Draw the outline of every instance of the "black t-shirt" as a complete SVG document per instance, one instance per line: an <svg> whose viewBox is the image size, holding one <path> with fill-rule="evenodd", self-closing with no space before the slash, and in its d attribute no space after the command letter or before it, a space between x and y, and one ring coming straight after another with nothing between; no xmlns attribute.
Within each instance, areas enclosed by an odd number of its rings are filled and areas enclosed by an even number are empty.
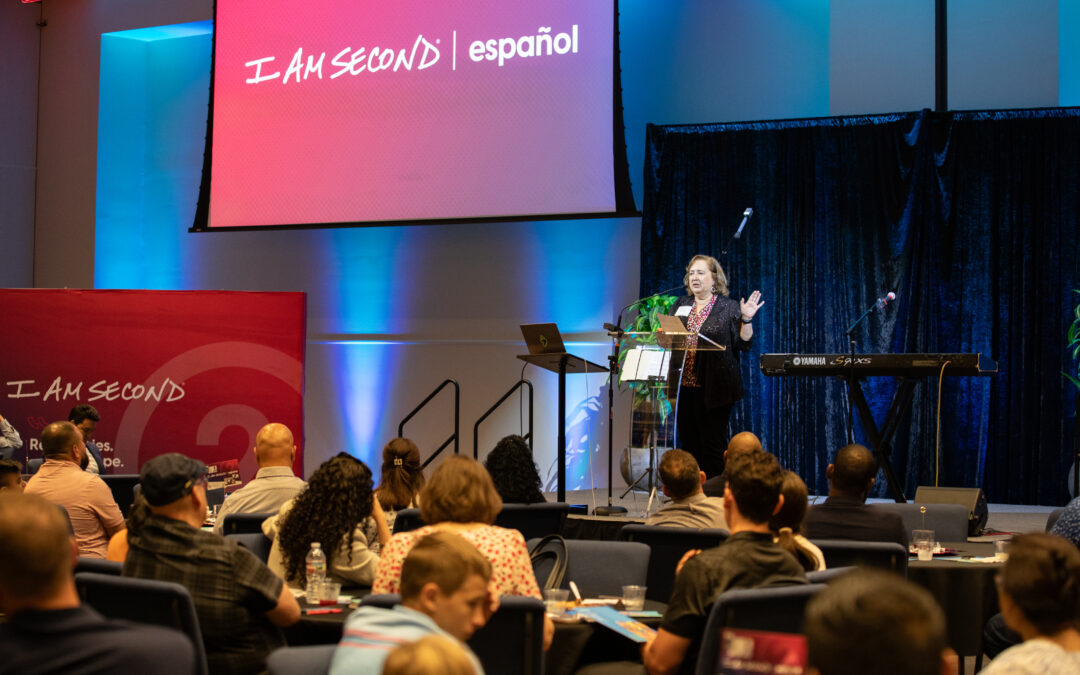
<svg viewBox="0 0 1080 675"><path fill-rule="evenodd" d="M166 628L106 619L89 607L54 610L31 610L18 613L0 626L0 671L29 675L130 675L136 673L153 673L161 675L193 675L196 665L195 650L190 640L182 633Z"/></svg>
<svg viewBox="0 0 1080 675"><path fill-rule="evenodd" d="M804 525L807 537L811 539L835 539L864 541L895 542L901 544L907 551L909 538L902 517L897 513L877 508L858 499L844 496L830 496L823 503L809 507Z"/></svg>
<svg viewBox="0 0 1080 675"><path fill-rule="evenodd" d="M673 591L661 624L662 628L675 635L692 640L679 672L692 674L709 613L717 597L723 592L731 589L789 585L806 583L805 571L795 558L775 544L770 533L739 532L732 535L721 545L703 552L688 561L676 578Z"/></svg>

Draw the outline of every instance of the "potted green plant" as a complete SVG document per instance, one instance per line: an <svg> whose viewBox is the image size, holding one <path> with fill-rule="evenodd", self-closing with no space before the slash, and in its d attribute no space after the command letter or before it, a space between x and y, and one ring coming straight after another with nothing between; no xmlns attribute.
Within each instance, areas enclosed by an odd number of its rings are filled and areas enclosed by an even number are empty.
<svg viewBox="0 0 1080 675"><path fill-rule="evenodd" d="M646 448L663 444L664 440L655 436L671 413L672 408L666 393L666 382L651 382L640 382L619 383L621 388L629 387L633 393L633 413L631 431L631 447ZM630 349L639 345L656 345L655 331L659 328L658 315L668 313L678 298L672 295L659 295L643 299L628 308L634 318L626 328L627 332L638 333L633 340L623 341L619 355L619 363L621 368ZM624 455L621 465L623 476L628 481L649 464L648 451L634 456Z"/></svg>

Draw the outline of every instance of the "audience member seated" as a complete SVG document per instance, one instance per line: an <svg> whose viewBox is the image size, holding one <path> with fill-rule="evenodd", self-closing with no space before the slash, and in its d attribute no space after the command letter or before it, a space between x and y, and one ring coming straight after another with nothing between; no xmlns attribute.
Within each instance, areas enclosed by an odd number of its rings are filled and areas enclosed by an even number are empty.
<svg viewBox="0 0 1080 675"><path fill-rule="evenodd" d="M413 440L402 438L395 438L387 443L382 452L381 483L376 491L376 496L384 513L388 526L392 530L397 511L407 508L415 508L419 506L418 497L419 493L424 484L424 478L419 450Z"/></svg>
<svg viewBox="0 0 1080 675"><path fill-rule="evenodd" d="M445 532L435 532L421 539L409 552L401 567L401 603L390 609L365 606L350 614L330 669L330 674L379 674L388 651L397 645L431 635L449 638L464 651L475 672L482 672L479 661L463 643L490 618L495 600L489 589L492 573L491 564L474 546L460 536Z"/></svg>
<svg viewBox="0 0 1080 675"><path fill-rule="evenodd" d="M998 656L981 672L990 675L1037 674L1080 674L1080 551L1070 542L1052 534L1035 533L1016 536L1009 546L1009 556L998 579L998 600L1006 624L1020 635L1024 642L1007 649Z"/></svg>
<svg viewBox="0 0 1080 675"><path fill-rule="evenodd" d="M96 474L103 475L108 473L98 446L93 441L93 437L100 419L99 413L94 406L87 404L78 404L69 411L68 421L75 425L82 434L87 452L80 463L83 470Z"/></svg>
<svg viewBox="0 0 1080 675"><path fill-rule="evenodd" d="M785 471L781 491L783 498L783 507L769 520L769 527L777 543L796 558L806 571L826 570L826 562L822 551L802 534L804 522L808 507L808 491L803 479L791 471Z"/></svg>
<svg viewBox="0 0 1080 675"><path fill-rule="evenodd" d="M109 540L106 559L111 561L124 563L129 549L128 537L137 533L150 514L150 508L141 492L134 497L129 515L125 521L126 528L115 534Z"/></svg>
<svg viewBox="0 0 1080 675"><path fill-rule="evenodd" d="M45 461L37 472L27 483L26 492L37 494L62 507L67 511L81 556L100 559L105 558L110 537L124 528L123 516L109 488L100 477L80 469L87 452L81 432L69 421L51 423L42 431L41 444Z"/></svg>
<svg viewBox="0 0 1080 675"><path fill-rule="evenodd" d="M445 459L432 474L420 494L421 517L428 525L418 529L393 535L382 553L372 591L376 593L399 593L402 563L414 544L433 532L448 532L458 534L474 545L493 565L492 594L542 598L524 540L520 531L493 526L493 522L503 505L487 471L475 460L457 454ZM551 619L545 616L545 648L549 645L554 629Z"/></svg>
<svg viewBox="0 0 1080 675"><path fill-rule="evenodd" d="M284 503L296 496L306 483L294 474L292 468L297 450L292 433L287 426L279 423L270 423L261 428L257 433L253 450L259 468L253 480L226 497L220 508L213 530L216 534L222 534L225 516L230 514L251 513L277 513Z"/></svg>
<svg viewBox="0 0 1080 675"><path fill-rule="evenodd" d="M23 446L23 442L17 430L7 419L0 415L0 457L4 457L11 458L15 450L19 449Z"/></svg>
<svg viewBox="0 0 1080 675"><path fill-rule="evenodd" d="M989 619L984 629L983 636L983 652L992 659L996 657L1005 650L1022 642L1022 637L1008 626L1002 614L998 613ZM1051 529L1050 533L1065 538L1080 550L1080 498L1075 498L1066 507L1058 520Z"/></svg>
<svg viewBox="0 0 1080 675"><path fill-rule="evenodd" d="M724 454L725 470L718 475L710 478L703 483L702 488L705 495L711 497L723 498L727 478L726 465L735 455L756 450L762 450L762 446L757 436L748 430L736 434L731 438Z"/></svg>
<svg viewBox="0 0 1080 675"><path fill-rule="evenodd" d="M659 472L663 493L672 501L646 519L646 525L662 525L695 528L712 528L729 529L724 513L724 499L706 496L701 489L706 477L692 454L679 449L672 449L665 452L660 459Z"/></svg>
<svg viewBox="0 0 1080 675"><path fill-rule="evenodd" d="M1050 531L1051 533L1062 537L1073 543L1080 550L1080 496L1070 501Z"/></svg>
<svg viewBox="0 0 1080 675"><path fill-rule="evenodd" d="M897 542L907 550L909 537L900 514L886 511L864 503L874 482L878 467L876 460L866 447L854 443L838 450L834 463L828 465L826 474L830 485L829 497L823 503L810 507L805 522L806 535L811 539L838 539L866 541Z"/></svg>
<svg viewBox="0 0 1080 675"><path fill-rule="evenodd" d="M285 643L278 627L296 623L300 617L300 607L285 583L252 553L224 537L200 529L207 516L206 485L206 466L201 462L177 453L168 453L145 462L140 475L140 486L151 512L138 531L128 537L129 550L123 568L123 575L178 583L186 587L192 596L202 632L210 673L214 675L259 673L265 669L265 656Z"/></svg>
<svg viewBox="0 0 1080 675"><path fill-rule="evenodd" d="M807 605L805 630L808 646L808 673L816 675L867 675L877 673L896 675L945 675L956 672L958 664L956 654L946 646L946 627L944 615L928 591L894 574L880 570L862 569L834 581Z"/></svg>
<svg viewBox="0 0 1080 675"><path fill-rule="evenodd" d="M147 673L166 675L193 675L196 667L195 650L189 639L179 632L165 628L107 620L92 609L81 605L72 574L78 553L75 543L69 536L67 523L54 505L38 495L6 491L0 494L0 609L8 619L0 625L0 672L24 675L51 673L77 673L81 675Z"/></svg>
<svg viewBox="0 0 1080 675"><path fill-rule="evenodd" d="M784 505L781 491L783 472L776 458L761 450L736 455L727 464L728 481L725 490L724 504L731 535L722 545L704 552L689 551L677 569L673 591L658 633L643 649L643 661L649 673L693 673L708 615L717 596L730 589L806 583L805 571L793 557L774 543L768 521Z"/></svg>
<svg viewBox="0 0 1080 675"><path fill-rule="evenodd" d="M542 484L530 447L525 439L517 435L510 435L501 439L485 459L484 465L490 475L496 490L504 503L518 503L529 504L546 502L542 490Z"/></svg>
<svg viewBox="0 0 1080 675"><path fill-rule="evenodd" d="M387 657L381 675L475 675L480 672L466 651L464 646L447 638L437 635L429 635L414 642L403 644L394 648Z"/></svg>
<svg viewBox="0 0 1080 675"><path fill-rule="evenodd" d="M327 576L347 586L371 585L378 567L380 550L390 539L390 531L378 502L374 499L372 475L369 468L361 461L345 453L341 453L319 466L297 498L285 503L277 515L263 522L263 533L273 541L268 562L270 568L296 589L306 586L306 558L314 542L320 543L327 557Z"/></svg>
<svg viewBox="0 0 1080 675"><path fill-rule="evenodd" d="M22 492L25 487L25 482L22 477L22 465L17 461L9 459L0 459L0 492L7 491Z"/></svg>

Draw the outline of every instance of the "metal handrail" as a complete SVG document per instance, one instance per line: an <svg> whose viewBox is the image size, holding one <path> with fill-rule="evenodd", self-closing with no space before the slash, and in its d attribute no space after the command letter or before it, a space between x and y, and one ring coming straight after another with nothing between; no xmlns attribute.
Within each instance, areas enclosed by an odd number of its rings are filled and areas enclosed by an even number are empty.
<svg viewBox="0 0 1080 675"><path fill-rule="evenodd" d="M460 387L456 380L446 379L407 415L403 418L398 427L398 437L404 438L404 425L448 385L452 385L454 389L454 432L427 460L423 462L422 468L426 468L450 443L454 441L454 453L459 454L459 441L460 435L459 431L460 417Z"/></svg>
<svg viewBox="0 0 1080 675"><path fill-rule="evenodd" d="M523 437L528 441L530 452L533 447L533 386L530 380L522 379L517 382L494 404L476 421L473 431L474 459L478 459L478 432L480 424L498 409L501 404L505 402L508 398L524 385L528 387L528 433Z"/></svg>

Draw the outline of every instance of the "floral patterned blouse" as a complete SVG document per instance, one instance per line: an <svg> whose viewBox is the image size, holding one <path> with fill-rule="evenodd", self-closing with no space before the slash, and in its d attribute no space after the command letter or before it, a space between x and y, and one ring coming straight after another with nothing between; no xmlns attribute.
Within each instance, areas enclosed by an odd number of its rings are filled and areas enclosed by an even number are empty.
<svg viewBox="0 0 1080 675"><path fill-rule="evenodd" d="M477 547L492 564L492 591L500 595L541 597L524 538L518 530L487 525L478 528L455 532ZM434 526L426 526L416 530L394 534L382 551L372 590L375 594L400 593L400 578L402 563L414 544L426 535L441 530Z"/></svg>
<svg viewBox="0 0 1080 675"><path fill-rule="evenodd" d="M692 306L690 313L687 318L687 329L689 333L686 339L686 352L682 383L683 387L695 387L699 386L694 369L696 358L696 349L700 328L708 317L718 297L714 294L707 305L699 311L695 302Z"/></svg>

